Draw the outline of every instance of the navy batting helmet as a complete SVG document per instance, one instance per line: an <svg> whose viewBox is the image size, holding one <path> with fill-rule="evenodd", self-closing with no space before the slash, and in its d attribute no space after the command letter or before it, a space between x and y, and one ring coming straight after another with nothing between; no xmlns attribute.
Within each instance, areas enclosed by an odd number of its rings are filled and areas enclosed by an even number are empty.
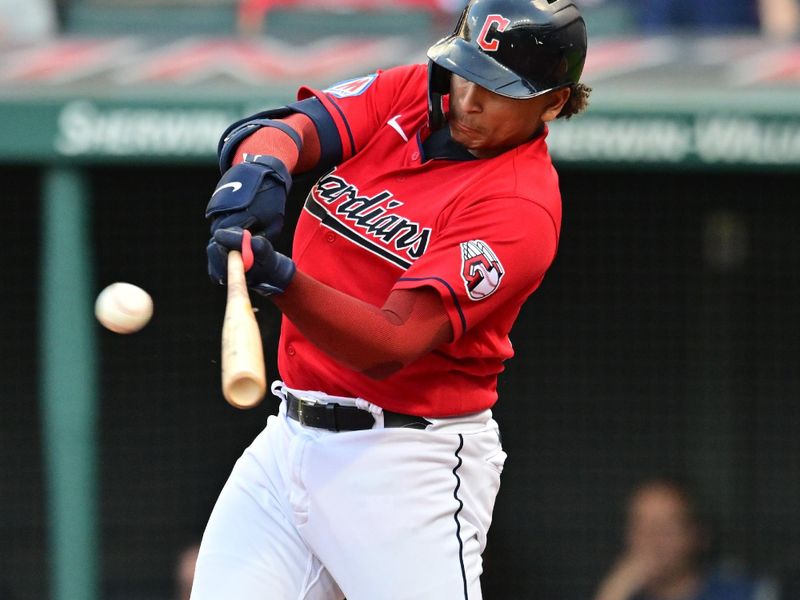
<svg viewBox="0 0 800 600"><path fill-rule="evenodd" d="M461 15L453 34L439 41L428 50L429 66L429 108L432 128L443 124L440 96L449 93L449 74L454 73L495 93L512 98L531 98L578 82L583 69L587 48L586 24L572 0L470 0Z"/></svg>

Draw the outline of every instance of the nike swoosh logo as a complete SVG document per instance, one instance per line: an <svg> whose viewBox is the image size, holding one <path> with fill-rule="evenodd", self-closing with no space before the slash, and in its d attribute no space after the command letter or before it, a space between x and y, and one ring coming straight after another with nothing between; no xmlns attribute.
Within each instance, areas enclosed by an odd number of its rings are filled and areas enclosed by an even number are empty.
<svg viewBox="0 0 800 600"><path fill-rule="evenodd" d="M231 182L221 186L215 190L212 196L218 192L226 188L231 188L232 192L235 192L242 188L242 183L238 182Z"/></svg>
<svg viewBox="0 0 800 600"><path fill-rule="evenodd" d="M408 142L408 138L407 136L400 126L397 121L402 115L398 114L393 117L387 121L387 124L392 127L395 131L399 133L399 134L405 142Z"/></svg>

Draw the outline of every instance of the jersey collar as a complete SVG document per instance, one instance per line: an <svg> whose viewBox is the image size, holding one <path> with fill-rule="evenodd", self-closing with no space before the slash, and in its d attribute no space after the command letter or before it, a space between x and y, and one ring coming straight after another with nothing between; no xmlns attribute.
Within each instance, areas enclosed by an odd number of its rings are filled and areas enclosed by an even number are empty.
<svg viewBox="0 0 800 600"><path fill-rule="evenodd" d="M446 125L431 133L424 141L419 144L421 148L422 162L432 159L444 159L461 161L476 160L476 158L462 145L452 140L450 133L449 127ZM420 139L420 134L418 131L418 144Z"/></svg>
<svg viewBox="0 0 800 600"><path fill-rule="evenodd" d="M449 127L446 125L430 134L424 141L420 142L421 136L421 132L417 132L417 137L418 143L421 149L421 157L423 162L432 159L442 159L462 161L477 160L464 146L454 141L451 136ZM546 136L548 130L545 124L535 132L528 143L533 142Z"/></svg>

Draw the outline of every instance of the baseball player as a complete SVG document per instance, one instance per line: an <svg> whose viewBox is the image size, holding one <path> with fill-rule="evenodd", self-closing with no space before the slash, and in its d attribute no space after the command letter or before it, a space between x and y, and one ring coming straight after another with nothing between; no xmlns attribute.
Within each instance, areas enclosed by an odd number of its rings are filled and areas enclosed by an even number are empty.
<svg viewBox="0 0 800 600"><path fill-rule="evenodd" d="M207 249L211 279L224 284L227 251L242 250L250 288L270 298L283 313L278 362L282 380L272 385L281 407L236 464L214 508L203 537L194 582L192 600L259 599L440 600L481 597L482 558L505 457L490 409L497 400L497 377L513 353L508 334L524 301L540 284L555 255L559 237L561 205L558 181L546 148L547 122L582 111L590 90L579 82L586 54L586 26L572 0L470 0L453 33L428 49L429 64L403 66L342 82L324 90L301 88L295 104L261 113L230 126L219 145L222 178L207 207L213 236ZM295 231L291 258L278 253L268 241L282 229L285 200L295 174L322 173L309 193Z"/></svg>

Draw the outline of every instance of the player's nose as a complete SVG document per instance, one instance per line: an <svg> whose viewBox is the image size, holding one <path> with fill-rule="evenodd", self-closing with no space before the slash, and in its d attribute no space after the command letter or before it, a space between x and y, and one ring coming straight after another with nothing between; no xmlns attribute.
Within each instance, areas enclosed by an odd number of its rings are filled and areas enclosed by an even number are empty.
<svg viewBox="0 0 800 600"><path fill-rule="evenodd" d="M461 103L460 101L461 107L464 112L481 112L482 108L482 88L473 82L466 81L462 90Z"/></svg>

